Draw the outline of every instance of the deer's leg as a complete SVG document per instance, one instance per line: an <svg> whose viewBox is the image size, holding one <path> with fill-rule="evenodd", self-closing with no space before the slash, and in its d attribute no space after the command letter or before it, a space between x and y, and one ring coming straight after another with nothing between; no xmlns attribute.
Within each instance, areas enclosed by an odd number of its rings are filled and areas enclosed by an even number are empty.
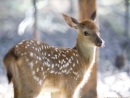
<svg viewBox="0 0 130 98"><path fill-rule="evenodd" d="M14 81L13 79L13 84L14 88L13 86L14 90L14 98L22 98L20 97L21 89L21 78L20 80L19 75L20 77L17 67L15 67L15 71L13 73ZM15 74L16 73L18 74Z"/></svg>
<svg viewBox="0 0 130 98"><path fill-rule="evenodd" d="M19 86L14 83L13 85L14 87L14 98L20 98L20 91L19 87L21 86Z"/></svg>
<svg viewBox="0 0 130 98"><path fill-rule="evenodd" d="M20 98L36 98L37 97L39 93L33 92L35 91L31 90L22 89L21 91Z"/></svg>
<svg viewBox="0 0 130 98"><path fill-rule="evenodd" d="M51 98L61 98L61 92L57 92L55 93L51 93Z"/></svg>
<svg viewBox="0 0 130 98"><path fill-rule="evenodd" d="M42 88L42 85L39 85L37 81L31 80L34 78L27 78L29 77L23 74L19 73L20 78L17 77L16 79L16 76L13 82L14 86L14 98L36 98L40 92Z"/></svg>
<svg viewBox="0 0 130 98"><path fill-rule="evenodd" d="M64 92L66 93L63 93L61 98L73 98L73 93L72 93L68 91Z"/></svg>
<svg viewBox="0 0 130 98"><path fill-rule="evenodd" d="M38 88L37 91L33 88L27 87L28 86L24 85L24 83L21 85L17 85L15 82L14 85L14 98L36 98L38 95L40 91Z"/></svg>
<svg viewBox="0 0 130 98"><path fill-rule="evenodd" d="M74 87L70 88L72 87L65 89L64 89L61 94L61 97L59 98L73 98L74 90L75 89L71 89Z"/></svg>
<svg viewBox="0 0 130 98"><path fill-rule="evenodd" d="M73 98L72 95L74 95L69 92L57 92L55 93L51 93L51 98Z"/></svg>
<svg viewBox="0 0 130 98"><path fill-rule="evenodd" d="M31 88L26 86L25 84L24 86L25 83L22 84L17 81L18 82L14 82L14 98L35 98L38 94L38 92L37 92Z"/></svg>

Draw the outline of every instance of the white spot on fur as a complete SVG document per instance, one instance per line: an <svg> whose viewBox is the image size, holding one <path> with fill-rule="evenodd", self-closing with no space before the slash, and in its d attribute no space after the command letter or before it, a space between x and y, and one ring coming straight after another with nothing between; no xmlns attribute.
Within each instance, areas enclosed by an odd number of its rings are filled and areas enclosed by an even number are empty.
<svg viewBox="0 0 130 98"><path fill-rule="evenodd" d="M67 56L66 59L67 60L68 60Z"/></svg>
<svg viewBox="0 0 130 98"><path fill-rule="evenodd" d="M27 44L28 47L31 45Z"/></svg>
<svg viewBox="0 0 130 98"><path fill-rule="evenodd" d="M36 60L35 63L36 64L39 62Z"/></svg>
<svg viewBox="0 0 130 98"><path fill-rule="evenodd" d="M70 70L69 70L65 73L68 74L69 74Z"/></svg>
<svg viewBox="0 0 130 98"><path fill-rule="evenodd" d="M43 47L46 49L46 46Z"/></svg>
<svg viewBox="0 0 130 98"><path fill-rule="evenodd" d="M58 52L58 48L55 48L55 51Z"/></svg>
<svg viewBox="0 0 130 98"><path fill-rule="evenodd" d="M58 59L59 65L61 63L60 59L59 61Z"/></svg>
<svg viewBox="0 0 130 98"><path fill-rule="evenodd" d="M56 60L57 59L57 55L55 55Z"/></svg>
<svg viewBox="0 0 130 98"><path fill-rule="evenodd" d="M60 69L61 71L63 67L61 65Z"/></svg>
<svg viewBox="0 0 130 98"><path fill-rule="evenodd" d="M67 50L66 52L68 53L70 51Z"/></svg>
<svg viewBox="0 0 130 98"><path fill-rule="evenodd" d="M36 50L39 52L39 49Z"/></svg>
<svg viewBox="0 0 130 98"><path fill-rule="evenodd" d="M40 62L41 60L41 58L39 57Z"/></svg>
<svg viewBox="0 0 130 98"><path fill-rule="evenodd" d="M75 67L75 63L73 63L73 67Z"/></svg>
<svg viewBox="0 0 130 98"><path fill-rule="evenodd" d="M66 55L64 54L61 55L64 57L66 57Z"/></svg>
<svg viewBox="0 0 130 98"><path fill-rule="evenodd" d="M71 63L72 63L71 60L70 58L68 62Z"/></svg>
<svg viewBox="0 0 130 98"><path fill-rule="evenodd" d="M42 72L43 71L43 67L41 67Z"/></svg>
<svg viewBox="0 0 130 98"><path fill-rule="evenodd" d="M40 47L43 49L43 46Z"/></svg>
<svg viewBox="0 0 130 98"><path fill-rule="evenodd" d="M34 65L33 62L30 62L29 64L31 69L32 69Z"/></svg>
<svg viewBox="0 0 130 98"><path fill-rule="evenodd" d="M39 46L39 51L41 51L41 48Z"/></svg>
<svg viewBox="0 0 130 98"><path fill-rule="evenodd" d="M71 59L74 60L73 56L71 56Z"/></svg>
<svg viewBox="0 0 130 98"><path fill-rule="evenodd" d="M40 78L39 83L39 85L42 85L42 80Z"/></svg>
<svg viewBox="0 0 130 98"><path fill-rule="evenodd" d="M54 68L54 64L52 64L52 68Z"/></svg>
<svg viewBox="0 0 130 98"><path fill-rule="evenodd" d="M46 57L46 52L44 54Z"/></svg>
<svg viewBox="0 0 130 98"><path fill-rule="evenodd" d="M78 54L75 55L78 57Z"/></svg>
<svg viewBox="0 0 130 98"><path fill-rule="evenodd" d="M74 56L77 54L73 53Z"/></svg>
<svg viewBox="0 0 130 98"><path fill-rule="evenodd" d="M39 72L39 68L37 68L36 71Z"/></svg>
<svg viewBox="0 0 130 98"><path fill-rule="evenodd" d="M52 69L50 73L55 73Z"/></svg>
<svg viewBox="0 0 130 98"><path fill-rule="evenodd" d="M24 61L29 62L29 59L25 58L27 59Z"/></svg>
<svg viewBox="0 0 130 98"><path fill-rule="evenodd" d="M35 75L35 71L32 71L32 74Z"/></svg>
<svg viewBox="0 0 130 98"><path fill-rule="evenodd" d="M39 77L35 76L33 76L34 80L39 81Z"/></svg>
<svg viewBox="0 0 130 98"><path fill-rule="evenodd" d="M40 43L38 40L37 42L38 46Z"/></svg>
<svg viewBox="0 0 130 98"><path fill-rule="evenodd" d="M30 56L33 57L33 53L31 51Z"/></svg>
<svg viewBox="0 0 130 98"><path fill-rule="evenodd" d="M68 64L70 63L67 63L63 65L64 68L70 65Z"/></svg>
<svg viewBox="0 0 130 98"><path fill-rule="evenodd" d="M77 64L79 64L79 62L80 61L76 60Z"/></svg>

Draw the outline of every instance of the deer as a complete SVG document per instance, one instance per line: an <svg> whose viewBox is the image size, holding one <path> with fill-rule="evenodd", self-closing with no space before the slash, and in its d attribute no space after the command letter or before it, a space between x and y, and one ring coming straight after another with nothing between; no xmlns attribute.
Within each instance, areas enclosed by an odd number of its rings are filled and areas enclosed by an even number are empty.
<svg viewBox="0 0 130 98"><path fill-rule="evenodd" d="M8 81L13 83L14 93L14 98L36 98L41 91L46 91L51 93L51 97L54 98L79 98L80 96L80 90L88 80L90 75L91 75L91 70L94 65L95 59L96 48L98 47L102 47L104 43L104 42L100 37L98 31L99 33L99 28L96 24L94 20L94 18L87 19L82 21L79 21L72 17L65 14L62 14L67 24L72 28L76 29L77 33L77 38L75 47L71 48L59 47L55 47L40 41L32 39L24 40L19 43L11 48L7 54L5 56L3 60L7 74Z"/></svg>

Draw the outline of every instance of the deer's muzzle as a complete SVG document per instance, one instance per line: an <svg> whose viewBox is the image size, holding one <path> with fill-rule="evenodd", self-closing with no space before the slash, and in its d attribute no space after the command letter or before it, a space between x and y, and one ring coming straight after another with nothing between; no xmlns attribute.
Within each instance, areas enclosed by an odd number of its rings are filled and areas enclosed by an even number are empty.
<svg viewBox="0 0 130 98"><path fill-rule="evenodd" d="M98 38L95 40L97 41L96 44L97 47L100 47L104 45L104 41L102 39Z"/></svg>

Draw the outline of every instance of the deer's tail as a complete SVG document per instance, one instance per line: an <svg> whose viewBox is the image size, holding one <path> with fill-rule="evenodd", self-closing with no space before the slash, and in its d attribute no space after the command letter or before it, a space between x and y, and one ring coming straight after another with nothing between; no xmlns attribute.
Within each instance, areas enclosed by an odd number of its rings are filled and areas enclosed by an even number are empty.
<svg viewBox="0 0 130 98"><path fill-rule="evenodd" d="M14 49L11 49L5 56L3 60L3 62L5 66L7 74L8 82L10 83L12 80L14 76L15 70L16 65L15 67L16 59L16 57L14 53Z"/></svg>

